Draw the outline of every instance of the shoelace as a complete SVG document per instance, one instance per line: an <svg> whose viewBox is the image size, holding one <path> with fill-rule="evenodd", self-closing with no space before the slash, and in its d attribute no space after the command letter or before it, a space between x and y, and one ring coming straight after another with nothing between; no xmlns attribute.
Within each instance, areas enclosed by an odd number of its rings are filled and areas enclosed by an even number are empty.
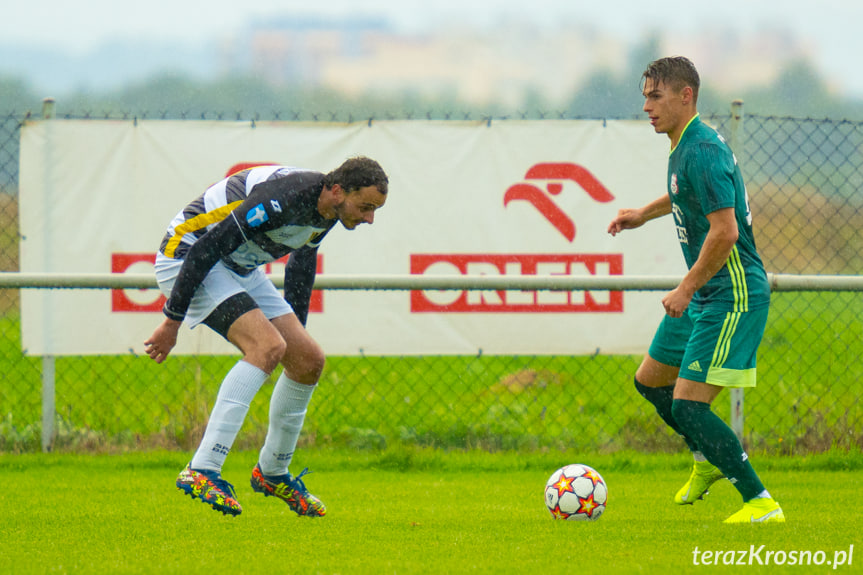
<svg viewBox="0 0 863 575"><path fill-rule="evenodd" d="M305 475L311 472L307 466L300 474L293 478L294 488L304 493L309 493L303 482L301 478Z"/></svg>
<svg viewBox="0 0 863 575"><path fill-rule="evenodd" d="M211 478L210 481L218 488L224 492L228 494L233 498L236 499L235 491L233 485L228 482L219 476L218 478Z"/></svg>

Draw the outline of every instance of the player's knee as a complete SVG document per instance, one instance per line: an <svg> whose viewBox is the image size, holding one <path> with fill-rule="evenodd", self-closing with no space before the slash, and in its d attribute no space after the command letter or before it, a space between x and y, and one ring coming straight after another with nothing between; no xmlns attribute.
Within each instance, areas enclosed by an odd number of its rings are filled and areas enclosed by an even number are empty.
<svg viewBox="0 0 863 575"><path fill-rule="evenodd" d="M635 377L635 387L641 395L648 399L656 394L660 394L664 397L666 393L675 389L679 368L662 364L652 360L645 360L640 366L636 372Z"/></svg>
<svg viewBox="0 0 863 575"><path fill-rule="evenodd" d="M315 346L314 350L306 360L306 371L309 378L317 381L320 377L326 364L326 357L321 347Z"/></svg>
<svg viewBox="0 0 863 575"><path fill-rule="evenodd" d="M286 342L280 337L271 337L261 341L255 352L259 357L264 366L267 373L271 373L278 365L282 358L285 354L287 346Z"/></svg>
<svg viewBox="0 0 863 575"><path fill-rule="evenodd" d="M308 380L317 382L319 380L325 366L326 358L322 350L318 348L317 352L313 358L309 362L307 374Z"/></svg>
<svg viewBox="0 0 863 575"><path fill-rule="evenodd" d="M307 384L314 384L319 380L324 368L326 359L322 348L313 342L309 345L305 346L300 350L294 350L288 349L282 362L289 377L295 381Z"/></svg>
<svg viewBox="0 0 863 575"><path fill-rule="evenodd" d="M672 417L684 431L691 429L695 426L704 412L710 410L709 404L679 399L674 399L672 405Z"/></svg>

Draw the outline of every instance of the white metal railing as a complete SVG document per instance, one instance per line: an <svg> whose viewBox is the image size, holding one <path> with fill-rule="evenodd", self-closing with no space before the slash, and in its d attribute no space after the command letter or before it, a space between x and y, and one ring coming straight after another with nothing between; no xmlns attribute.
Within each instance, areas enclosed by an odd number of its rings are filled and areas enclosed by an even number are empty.
<svg viewBox="0 0 863 575"><path fill-rule="evenodd" d="M544 290L555 291L592 290L624 290L647 291L671 290L679 284L681 276L520 276L408 275L385 274L381 275L333 275L319 275L315 282L315 289L336 290ZM104 274L0 272L0 289L16 288L27 289L157 289L155 277L150 274ZM863 275L801 275L768 273L768 278L773 292L824 291L863 291ZM283 276L271 274L270 278L277 287L283 287Z"/></svg>

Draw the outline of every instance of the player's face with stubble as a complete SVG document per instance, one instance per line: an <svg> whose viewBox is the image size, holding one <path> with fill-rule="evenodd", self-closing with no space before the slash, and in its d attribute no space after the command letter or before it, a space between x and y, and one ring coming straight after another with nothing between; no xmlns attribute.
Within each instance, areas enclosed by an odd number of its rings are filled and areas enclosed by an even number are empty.
<svg viewBox="0 0 863 575"><path fill-rule="evenodd" d="M367 186L345 194L343 202L335 207L336 215L346 229L352 230L362 223L373 224L375 211L384 205L387 196L379 192L376 186Z"/></svg>

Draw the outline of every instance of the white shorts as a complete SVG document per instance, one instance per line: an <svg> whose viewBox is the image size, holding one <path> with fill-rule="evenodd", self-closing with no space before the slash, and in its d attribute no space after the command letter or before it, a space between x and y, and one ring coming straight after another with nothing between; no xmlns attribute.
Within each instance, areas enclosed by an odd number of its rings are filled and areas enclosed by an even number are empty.
<svg viewBox="0 0 863 575"><path fill-rule="evenodd" d="M293 309L265 274L263 268L257 268L247 276L242 276L232 271L221 262L217 262L197 289L192 299L184 321L192 328L204 321L220 304L230 297L243 291L249 294L267 318L271 319L293 313ZM169 258L158 252L155 263L155 275L160 289L165 296L169 297L184 260Z"/></svg>

